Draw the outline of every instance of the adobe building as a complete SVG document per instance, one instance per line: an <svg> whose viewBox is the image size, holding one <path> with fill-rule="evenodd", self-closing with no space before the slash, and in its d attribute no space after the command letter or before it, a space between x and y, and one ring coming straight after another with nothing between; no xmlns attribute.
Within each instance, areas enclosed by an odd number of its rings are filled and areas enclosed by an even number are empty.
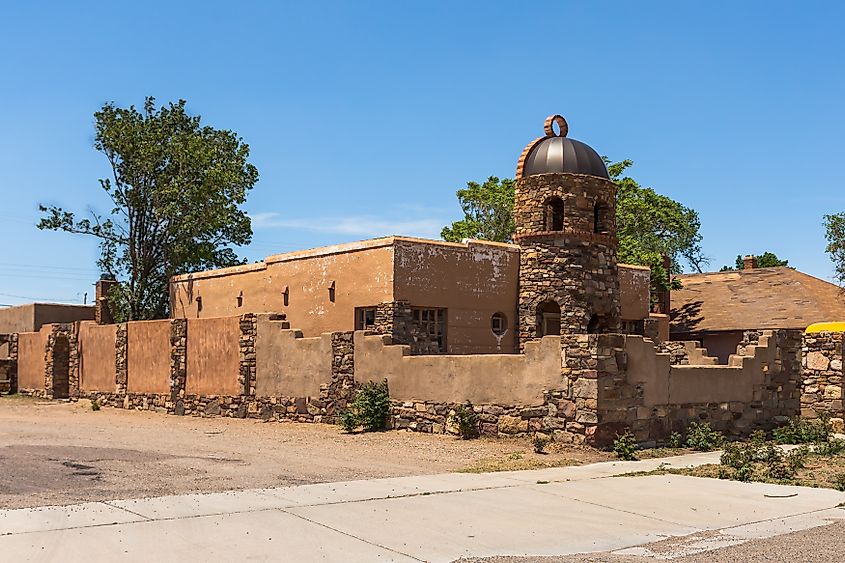
<svg viewBox="0 0 845 563"><path fill-rule="evenodd" d="M0 358L5 358L8 354L8 344L2 340L4 335L27 332L38 332L44 324L72 322L87 320L93 320L95 316L95 307L91 305L81 305L46 303L31 303L23 305L0 308Z"/></svg>
<svg viewBox="0 0 845 563"><path fill-rule="evenodd" d="M804 330L813 323L845 320L845 297L841 288L836 285L786 266L779 267L757 268L755 259L750 256L745 258L744 269L700 274L685 274L677 276L683 288L672 291L670 333L672 340L696 340L723 364L727 362L730 355L735 354L747 331L790 329Z"/></svg>
<svg viewBox="0 0 845 563"><path fill-rule="evenodd" d="M544 135L528 144L518 162L514 215L516 224L515 245L470 239L458 243L394 236L271 256L259 263L173 277L171 284L171 308L174 318L218 317L248 313L281 313L307 337L333 331L371 330L392 336L394 342L410 345L413 354L435 353L462 354L517 352L530 340L563 333L618 332L642 333L644 320L649 316L649 268L616 264L615 188L600 157L590 146L567 137L567 124L561 116L547 118Z"/></svg>

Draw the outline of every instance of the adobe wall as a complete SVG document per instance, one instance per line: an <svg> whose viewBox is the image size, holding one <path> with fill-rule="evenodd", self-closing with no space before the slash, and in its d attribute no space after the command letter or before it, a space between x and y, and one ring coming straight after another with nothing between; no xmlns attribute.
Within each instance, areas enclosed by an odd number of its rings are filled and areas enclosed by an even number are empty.
<svg viewBox="0 0 845 563"><path fill-rule="evenodd" d="M500 343L500 351L506 353L515 352L516 309L518 293L519 249L512 245L468 240L467 244L433 243L397 240L395 244L395 301L404 301L415 307L447 308L447 353L455 354L493 353L497 351L497 340L491 329L491 317L499 311L507 317L508 329ZM294 327L299 325L292 318Z"/></svg>
<svg viewBox="0 0 845 563"><path fill-rule="evenodd" d="M393 247L382 241L380 247L373 241L363 241L357 248L346 244L334 250L330 247L313 252L307 251L268 257L263 263L175 277L171 285L174 317L192 319L256 313L282 312L307 337L318 336L324 332L354 330L354 307L373 306L393 300ZM202 310L198 311L197 300L201 296ZM333 302L329 288L334 281ZM286 288L288 294L286 305L284 294Z"/></svg>
<svg viewBox="0 0 845 563"><path fill-rule="evenodd" d="M286 322L271 320L269 315L258 315L257 332L255 343L256 359L256 396L261 397L319 397L321 385L330 383L332 374L332 349L331 334L326 334L313 338L303 338L301 331L285 329Z"/></svg>
<svg viewBox="0 0 845 563"><path fill-rule="evenodd" d="M843 405L845 401L845 385L843 381L843 342L845 333L839 332L804 333L803 344L803 376L804 382L801 398L801 415L807 417L814 418L824 413L841 420L845 412Z"/></svg>
<svg viewBox="0 0 845 563"><path fill-rule="evenodd" d="M27 332L18 334L18 390L45 390L45 352L51 329L49 325L44 327L38 332Z"/></svg>
<svg viewBox="0 0 845 563"><path fill-rule="evenodd" d="M36 331L35 324L35 304L27 304L18 306L0 308L0 334L23 333Z"/></svg>
<svg viewBox="0 0 845 563"><path fill-rule="evenodd" d="M89 320L93 321L95 314L95 307L91 305L83 305L40 303L34 304L34 327L39 328L45 324L65 323L69 323Z"/></svg>
<svg viewBox="0 0 845 563"><path fill-rule="evenodd" d="M188 340L187 349L187 376L185 392L190 395L238 395L241 391L238 385L239 364L238 353L240 331L239 326L239 317L222 317L216 318L187 319Z"/></svg>
<svg viewBox="0 0 845 563"><path fill-rule="evenodd" d="M620 300L620 318L624 321L640 321L649 317L650 307L650 268L646 267L624 264L618 264L618 269Z"/></svg>
<svg viewBox="0 0 845 563"><path fill-rule="evenodd" d="M126 387L128 393L143 394L167 394L170 390L170 343L171 329L169 320L156 320L126 323L127 327L127 378Z"/></svg>
<svg viewBox="0 0 845 563"><path fill-rule="evenodd" d="M78 342L80 357L79 363L80 377L80 389L86 391L94 391L115 392L115 345L117 330L117 325L98 325L93 322L84 322L79 325Z"/></svg>
<svg viewBox="0 0 845 563"><path fill-rule="evenodd" d="M499 404L532 406L544 404L543 391L562 387L560 337L549 336L527 346L524 354L515 354L411 356L408 346L391 346L389 337L366 335L362 332L355 332L355 377L358 382L387 380L392 398L399 401L421 401L462 403L469 401L475 404Z"/></svg>

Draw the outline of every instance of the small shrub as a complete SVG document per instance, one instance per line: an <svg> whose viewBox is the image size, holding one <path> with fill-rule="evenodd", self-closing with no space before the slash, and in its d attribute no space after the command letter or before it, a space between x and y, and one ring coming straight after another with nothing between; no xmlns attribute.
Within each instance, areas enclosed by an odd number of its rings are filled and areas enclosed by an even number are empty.
<svg viewBox="0 0 845 563"><path fill-rule="evenodd" d="M341 413L338 419L338 424L342 427L344 431L351 433L352 432L359 427L358 419L354 412L350 408Z"/></svg>
<svg viewBox="0 0 845 563"><path fill-rule="evenodd" d="M468 402L466 405L460 405L455 408L454 412L451 416L451 421L458 429L459 434L462 439L471 439L479 436L479 430L480 418L474 411L472 404Z"/></svg>
<svg viewBox="0 0 845 563"><path fill-rule="evenodd" d="M350 432L361 426L365 432L379 431L384 429L390 412L390 401L387 380L380 382L369 381L359 388L348 409L341 413L338 422L345 431Z"/></svg>
<svg viewBox="0 0 845 563"><path fill-rule="evenodd" d="M785 425L774 429L772 433L774 440L780 444L801 444L827 442L832 434L832 426L829 415L823 414L820 418L814 419L793 418Z"/></svg>
<svg viewBox="0 0 845 563"><path fill-rule="evenodd" d="M839 439L834 439L815 445L813 448L813 453L821 456L830 457L839 455L845 452L845 440Z"/></svg>
<svg viewBox="0 0 845 563"><path fill-rule="evenodd" d="M636 454L637 446L634 435L629 431L627 431L621 435L618 434L613 444L613 449L618 458L622 460L633 461L637 460Z"/></svg>
<svg viewBox="0 0 845 563"><path fill-rule="evenodd" d="M93 400L91 403L91 407L92 411L99 411L101 407L97 400Z"/></svg>
<svg viewBox="0 0 845 563"><path fill-rule="evenodd" d="M532 443L535 453L539 454L543 454L546 446L548 445L549 441L547 438L540 436L535 436L532 441Z"/></svg>
<svg viewBox="0 0 845 563"><path fill-rule="evenodd" d="M845 492L845 473L840 473L833 478L833 484L835 489L841 491Z"/></svg>
<svg viewBox="0 0 845 563"><path fill-rule="evenodd" d="M682 434L678 432L674 432L669 436L668 443L669 447L674 449L683 448L684 442Z"/></svg>
<svg viewBox="0 0 845 563"><path fill-rule="evenodd" d="M694 421L690 423L687 432L686 445L691 448L698 451L711 451L721 446L725 441L724 436L719 432L712 429L709 423L699 423Z"/></svg>

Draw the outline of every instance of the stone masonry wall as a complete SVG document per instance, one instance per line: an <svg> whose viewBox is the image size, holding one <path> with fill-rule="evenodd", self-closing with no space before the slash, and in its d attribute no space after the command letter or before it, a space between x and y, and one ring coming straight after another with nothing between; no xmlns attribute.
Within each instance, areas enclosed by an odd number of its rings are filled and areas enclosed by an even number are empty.
<svg viewBox="0 0 845 563"><path fill-rule="evenodd" d="M813 418L825 413L833 418L838 419L838 426L842 427L844 394L843 373L843 333L839 332L806 333L803 338L803 384L801 398L801 416Z"/></svg>
<svg viewBox="0 0 845 563"><path fill-rule="evenodd" d="M705 369L722 371L741 368L736 377L754 377L759 383L755 384L749 397L741 397L738 392L735 400L712 402L670 403L646 405L647 383L632 381L628 373L629 368L625 337L621 335L600 335L599 354L599 405L596 443L607 444L616 435L630 429L640 443L662 443L673 432L683 432L691 421L707 421L716 429L733 436L746 436L758 428L770 428L799 414L801 386L801 332L794 330L764 332L757 345L747 345L744 356L735 355L734 366L706 366ZM672 370L689 368L689 366L672 366Z"/></svg>
<svg viewBox="0 0 845 563"><path fill-rule="evenodd" d="M0 394L15 394L18 390L17 368L18 360L18 334L4 335L4 340L8 347L8 358L0 360Z"/></svg>
<svg viewBox="0 0 845 563"><path fill-rule="evenodd" d="M420 328L414 319L412 307L405 301L381 302L377 307L374 331L379 334L389 335L394 343L410 346L411 354L439 354L439 344Z"/></svg>

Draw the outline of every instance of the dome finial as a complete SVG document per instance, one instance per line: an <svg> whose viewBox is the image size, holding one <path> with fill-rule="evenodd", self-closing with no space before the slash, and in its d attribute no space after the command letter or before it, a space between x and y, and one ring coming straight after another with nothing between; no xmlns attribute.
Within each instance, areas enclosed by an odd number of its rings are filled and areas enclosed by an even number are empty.
<svg viewBox="0 0 845 563"><path fill-rule="evenodd" d="M547 117L544 123L544 130L547 137L566 137L568 133L568 125L565 119L560 115L555 114ZM555 134L553 124L557 124L559 129L559 133Z"/></svg>

